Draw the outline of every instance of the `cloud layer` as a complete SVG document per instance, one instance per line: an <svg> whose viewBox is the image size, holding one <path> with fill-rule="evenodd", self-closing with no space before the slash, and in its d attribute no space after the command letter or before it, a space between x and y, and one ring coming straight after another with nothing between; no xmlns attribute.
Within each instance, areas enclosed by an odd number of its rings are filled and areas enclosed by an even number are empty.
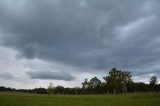
<svg viewBox="0 0 160 106"><path fill-rule="evenodd" d="M16 57L19 59L25 58L31 60L38 59L52 64L57 63L70 67L76 67L78 70L68 70L62 69L62 75L59 69L57 74L55 71L48 71L49 75L44 72L35 70L28 73L32 78L44 79L69 80L75 79L69 74L73 72L82 73L86 72L89 73L95 73L98 71L103 72L114 66L125 70L133 71L134 75L141 75L153 73L160 74L159 68L160 58L160 20L160 0L137 0L131 1L125 0L121 1L117 0L50 0L17 0L13 2L12 0L0 0L0 42L1 46L12 49L18 52Z"/></svg>
<svg viewBox="0 0 160 106"><path fill-rule="evenodd" d="M62 71L60 72L43 71L36 71L38 72L34 71L29 71L26 73L32 77L30 78L37 79L43 79L47 80L45 79L52 80L61 80L70 81L74 80L74 77L68 73L67 72L63 72Z"/></svg>

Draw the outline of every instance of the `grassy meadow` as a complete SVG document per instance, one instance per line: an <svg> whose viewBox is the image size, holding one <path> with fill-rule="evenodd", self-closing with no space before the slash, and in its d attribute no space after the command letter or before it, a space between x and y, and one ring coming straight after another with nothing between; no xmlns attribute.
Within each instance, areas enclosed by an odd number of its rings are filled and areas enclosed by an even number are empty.
<svg viewBox="0 0 160 106"><path fill-rule="evenodd" d="M160 106L160 93L133 93L129 94L113 95L46 95L32 94L20 93L16 93L0 92L0 106Z"/></svg>

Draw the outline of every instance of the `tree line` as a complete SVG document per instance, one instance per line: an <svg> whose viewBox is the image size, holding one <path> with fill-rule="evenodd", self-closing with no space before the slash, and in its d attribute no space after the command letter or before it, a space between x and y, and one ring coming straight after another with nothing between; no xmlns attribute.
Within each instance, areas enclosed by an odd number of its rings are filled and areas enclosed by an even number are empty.
<svg viewBox="0 0 160 106"><path fill-rule="evenodd" d="M157 78L156 76L152 76L149 81L149 84L147 84L143 82L134 82L132 78L132 73L128 71L124 71L116 69L117 68L113 68L109 71L108 75L103 77L104 81L103 83L100 79L99 79L96 77L94 77L89 80L86 78L82 83L82 87L68 88L66 88L62 86L57 86L55 88L51 82L46 90L46 88L24 89L20 89L8 88L2 86L0 87L0 91L6 91L19 92L23 92L39 94L65 94L70 95L79 94L83 95L84 94L118 94L122 93L139 92L159 92L160 90L160 84L158 84Z"/></svg>

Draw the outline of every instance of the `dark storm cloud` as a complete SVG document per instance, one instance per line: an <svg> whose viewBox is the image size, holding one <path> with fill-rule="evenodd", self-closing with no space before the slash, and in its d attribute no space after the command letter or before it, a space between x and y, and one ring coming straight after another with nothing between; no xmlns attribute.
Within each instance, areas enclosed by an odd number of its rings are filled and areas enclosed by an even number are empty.
<svg viewBox="0 0 160 106"><path fill-rule="evenodd" d="M73 66L88 68L94 68L102 70L113 67L113 66L123 68L121 69L136 70L141 69L140 74L143 70L142 69L150 64L159 64L160 60L160 46L159 48L160 40L160 20L159 22L160 14L159 12L160 8L160 2L157 0L148 1L146 0L136 0L132 1L126 0L121 1L117 0L48 0L45 1L41 0L22 0L24 1L18 0L14 2L11 0L0 0L0 27L3 33L2 38L3 40L2 45L12 48L20 52L20 57L25 57L31 59L38 58L49 62L56 61ZM151 70L152 71L157 69ZM138 70L137 73L138 76Z"/></svg>
<svg viewBox="0 0 160 106"><path fill-rule="evenodd" d="M33 79L38 79L49 80L47 79L52 80L58 80L71 81L75 79L75 77L74 77L68 73L66 72L64 72L60 71L62 72L58 72L44 71L46 72L42 71L30 71L26 73Z"/></svg>

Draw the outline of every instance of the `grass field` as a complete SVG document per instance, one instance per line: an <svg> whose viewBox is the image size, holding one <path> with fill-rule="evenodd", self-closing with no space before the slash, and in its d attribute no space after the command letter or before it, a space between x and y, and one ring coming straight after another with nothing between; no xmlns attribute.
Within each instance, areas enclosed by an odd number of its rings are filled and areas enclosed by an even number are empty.
<svg viewBox="0 0 160 106"><path fill-rule="evenodd" d="M160 106L160 93L138 93L122 95L67 95L38 95L34 94L16 93L12 93L0 92L0 106Z"/></svg>

